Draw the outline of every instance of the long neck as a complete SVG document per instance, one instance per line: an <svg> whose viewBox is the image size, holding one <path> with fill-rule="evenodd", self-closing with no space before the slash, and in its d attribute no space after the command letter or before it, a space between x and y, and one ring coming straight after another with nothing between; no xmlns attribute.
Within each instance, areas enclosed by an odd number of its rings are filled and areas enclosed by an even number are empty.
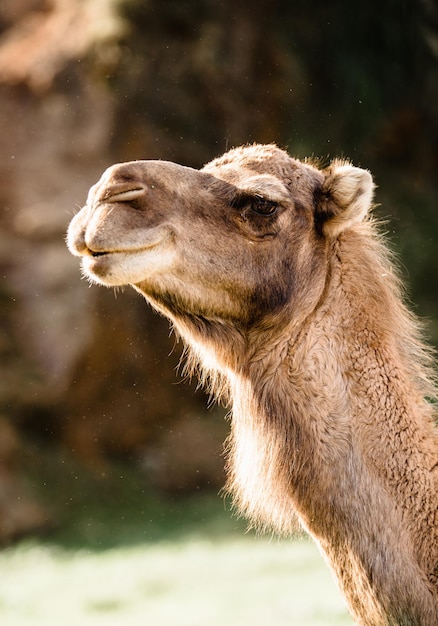
<svg viewBox="0 0 438 626"><path fill-rule="evenodd" d="M359 260L357 268L344 267L341 248L334 257L329 295L298 336L280 341L262 358L253 358L244 372L232 377L233 415L230 445L230 487L242 509L261 523L272 524L284 532L291 529L291 511L295 511L301 523L320 545L346 594L353 614L359 623L367 626L400 625L436 626L437 600L437 472L432 469L437 461L437 439L432 424L430 408L424 403L421 385L421 369L407 359L419 349L416 339L407 347L403 340L403 330L396 335L392 326L396 323L409 329L411 322L399 301L388 296L383 274L370 277L364 267L366 258Z"/></svg>

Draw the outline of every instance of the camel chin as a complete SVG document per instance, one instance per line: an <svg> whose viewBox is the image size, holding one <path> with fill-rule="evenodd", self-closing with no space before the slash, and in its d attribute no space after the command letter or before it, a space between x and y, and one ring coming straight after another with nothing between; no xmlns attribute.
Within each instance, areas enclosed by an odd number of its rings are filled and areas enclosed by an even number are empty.
<svg viewBox="0 0 438 626"><path fill-rule="evenodd" d="M116 251L84 256L82 260L82 269L85 276L93 282L104 286L113 287L139 283L159 273L168 267L172 260L172 251L163 249L163 245L158 244L141 250Z"/></svg>

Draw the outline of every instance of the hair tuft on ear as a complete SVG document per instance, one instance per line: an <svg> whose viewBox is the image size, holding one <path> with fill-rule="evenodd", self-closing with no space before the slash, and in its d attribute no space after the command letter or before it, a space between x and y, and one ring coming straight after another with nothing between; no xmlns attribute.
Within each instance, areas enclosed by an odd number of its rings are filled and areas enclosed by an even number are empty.
<svg viewBox="0 0 438 626"><path fill-rule="evenodd" d="M364 219L371 206L375 186L371 174L366 170L355 167L344 161L335 161L323 172L325 177L322 188L321 199L317 210L323 224L322 229L325 236L335 237L348 228Z"/></svg>

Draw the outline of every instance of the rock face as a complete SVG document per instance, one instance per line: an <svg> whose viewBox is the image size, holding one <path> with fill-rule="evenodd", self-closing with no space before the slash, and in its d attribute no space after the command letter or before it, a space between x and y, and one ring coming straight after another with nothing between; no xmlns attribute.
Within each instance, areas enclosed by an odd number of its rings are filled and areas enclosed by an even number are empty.
<svg viewBox="0 0 438 626"><path fill-rule="evenodd" d="M1 216L1 240L0 263L2 271L2 323L6 331L0 345L3 368L0 384L0 404L7 418L26 430L54 439L91 465L101 465L107 456L144 455L168 425L190 416L194 419L205 411L205 397L177 383L178 347L172 359L167 357L175 342L165 321L152 314L138 296L128 293L117 299L112 292L102 293L81 280L77 265L66 251L64 240L67 225L74 211L86 197L89 187L111 160L108 139L112 133L113 113L108 95L81 85L80 107L71 94L49 93L41 100L26 92L3 90L3 102L10 106L0 108L1 126L10 133L3 134L0 153L2 176L6 185L2 187L4 211ZM10 118L19 115L20 129L11 128Z"/></svg>
<svg viewBox="0 0 438 626"><path fill-rule="evenodd" d="M44 438L51 414L61 426L63 419L63 398L68 395L74 368L92 341L92 316L93 296L77 278L77 272L65 254L63 238L66 224L79 200L79 193L86 194L88 173L98 172L107 141L107 134L112 112L105 97L84 83L75 95L56 89L46 81L43 94L35 92L30 67L20 76L21 60L31 56L32 45L38 46L38 42L26 41L27 25L33 34L51 13L28 13L23 1L16 15L12 14L10 28L4 33L0 50L0 120L3 130L0 141L1 211L0 217L1 311L3 332L1 342L0 414L15 434L18 453L28 433L40 432ZM1 473L0 501L21 502L20 507L0 506L0 540L7 540L42 526L43 515L39 507L23 494L23 486L7 463L4 452L0 449L0 466L9 468ZM74 106L79 94L82 106ZM2 8L4 14L11 5L7 3Z"/></svg>
<svg viewBox="0 0 438 626"><path fill-rule="evenodd" d="M91 2L12 0L1 5L0 22L3 32L0 42L0 175L1 179L0 250L1 285L0 392L0 542L44 526L46 514L27 494L10 457L17 457L34 437L50 445L60 446L98 472L115 458L136 461L144 467L149 480L170 489L191 488L197 484L221 484L223 469L219 451L225 426L207 429L201 418L206 412L206 398L180 382L176 369L180 354L166 322L151 313L140 297L127 293L117 299L113 293L91 288L80 277L76 261L69 255L64 242L66 228L74 212L85 199L89 188L112 161L121 159L114 144L122 145L124 151L144 150L144 146L127 147L129 141L120 125L118 103L106 76L117 69L118 42L124 31L123 22L109 3ZM179 446L191 450L188 456L173 453ZM107 7L102 30L101 6ZM155 156L164 156L155 147ZM18 501L21 506L7 506Z"/></svg>

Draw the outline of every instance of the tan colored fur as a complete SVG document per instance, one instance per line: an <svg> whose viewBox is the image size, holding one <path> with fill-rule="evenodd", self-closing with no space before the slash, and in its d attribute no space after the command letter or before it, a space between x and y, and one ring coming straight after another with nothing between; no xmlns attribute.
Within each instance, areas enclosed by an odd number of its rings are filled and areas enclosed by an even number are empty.
<svg viewBox="0 0 438 626"><path fill-rule="evenodd" d="M257 524L290 533L295 516L320 546L347 599L352 614L361 626L437 626L438 617L438 442L431 399L435 397L434 377L430 353L423 343L417 320L406 309L393 263L368 212L374 187L369 173L337 160L326 171L296 160L274 146L251 146L233 150L198 171L164 162L142 161L113 166L91 191L87 204L71 223L67 240L71 251L82 258L86 276L105 285L132 284L156 308L168 317L187 343L203 377L209 377L217 395L227 393L232 404L231 433L228 445L229 488L240 508Z"/></svg>

